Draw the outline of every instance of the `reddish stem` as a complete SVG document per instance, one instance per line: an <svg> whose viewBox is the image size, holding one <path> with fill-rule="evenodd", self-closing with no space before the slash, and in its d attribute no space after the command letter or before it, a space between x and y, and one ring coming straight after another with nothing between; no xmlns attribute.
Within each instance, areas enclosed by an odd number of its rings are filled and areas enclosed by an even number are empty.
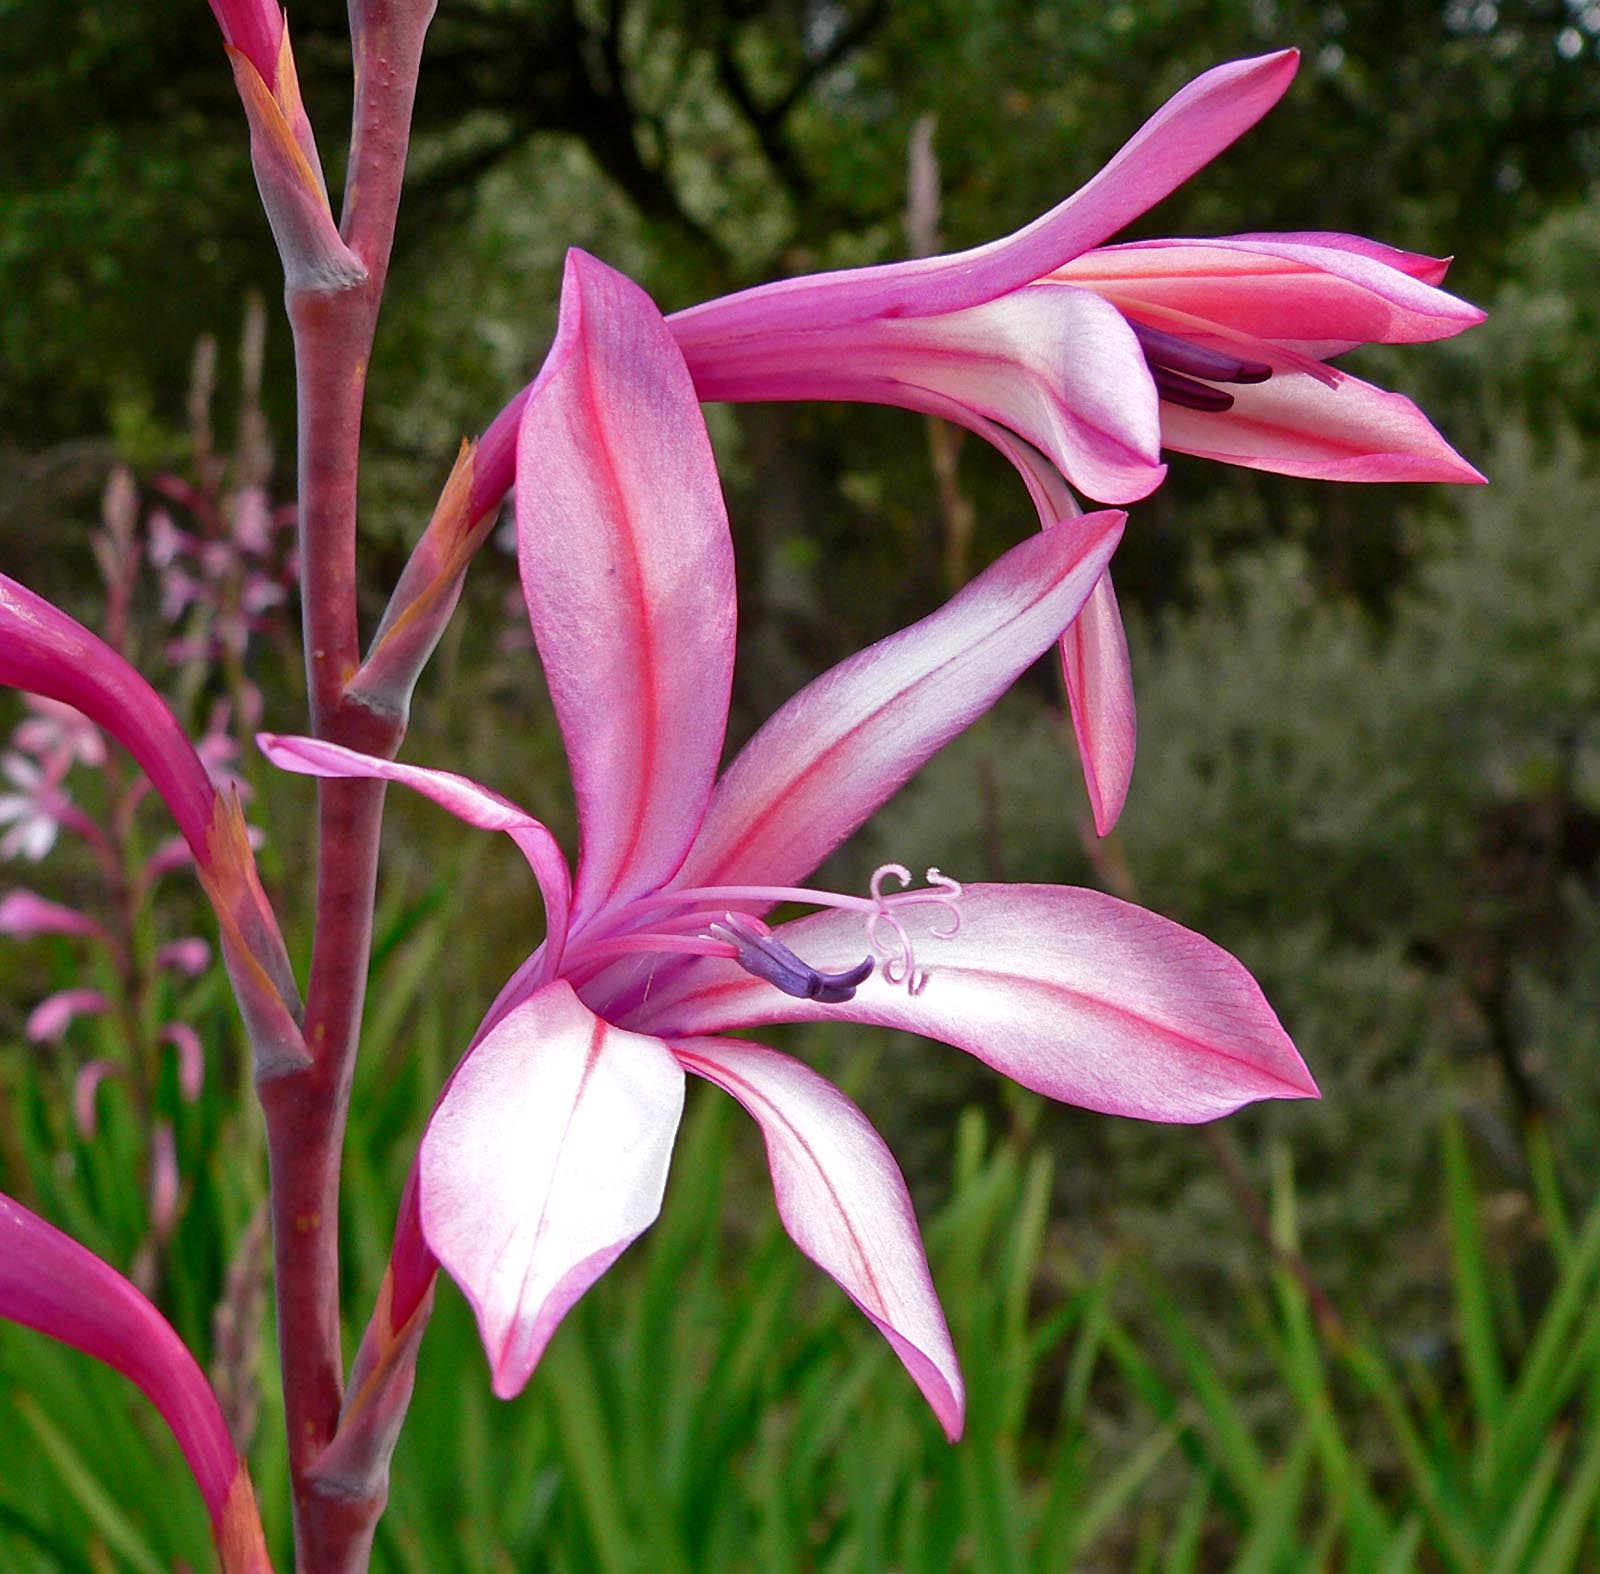
<svg viewBox="0 0 1600 1574"><path fill-rule="evenodd" d="M363 1570L383 1500L320 1493L311 1468L336 1431L343 1397L343 1363L340 1341L338 1212L340 1163L368 966L383 794L381 783L325 781L319 784L318 891L304 1027L312 1065L262 1085L271 1170L278 1328L294 1507L297 1565L316 1574ZM316 735L369 752L392 756L404 732L404 718L353 705L344 690L360 661L356 600L356 490L365 381L394 231L423 38L433 10L430 0L351 0L357 96L343 235L369 273L366 281L347 289L293 291L288 302L297 366L302 609L312 725Z"/></svg>

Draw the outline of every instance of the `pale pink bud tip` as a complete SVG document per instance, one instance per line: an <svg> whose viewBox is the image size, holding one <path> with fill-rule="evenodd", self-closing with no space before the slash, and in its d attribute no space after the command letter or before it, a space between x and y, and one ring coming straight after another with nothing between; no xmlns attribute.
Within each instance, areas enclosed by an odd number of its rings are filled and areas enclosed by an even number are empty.
<svg viewBox="0 0 1600 1574"><path fill-rule="evenodd" d="M204 1070L204 1054L200 1039L194 1028L186 1023L173 1021L162 1029L161 1041L174 1049L177 1059L180 1090L186 1102L193 1103L198 1097L203 1084Z"/></svg>
<svg viewBox="0 0 1600 1574"><path fill-rule="evenodd" d="M176 1218L179 1193L179 1177L174 1135L170 1123L163 1121L157 1125L153 1137L150 1158L149 1193L149 1212L152 1229L158 1240L164 1240L170 1236Z"/></svg>
<svg viewBox="0 0 1600 1574"><path fill-rule="evenodd" d="M211 956L211 948L204 939L197 937L186 937L159 947L155 960L158 967L182 973L190 977L197 977L204 973L209 965Z"/></svg>
<svg viewBox="0 0 1600 1574"><path fill-rule="evenodd" d="M108 1078L121 1075L121 1068L111 1061L103 1058L97 1058L87 1063L79 1073L74 1083L73 1106L75 1124L81 1138L87 1142L95 1136L97 1129L97 1096L99 1085Z"/></svg>
<svg viewBox="0 0 1600 1574"><path fill-rule="evenodd" d="M0 933L23 939L49 934L89 937L103 934L101 927L95 920L71 908L44 898L32 892L19 889L7 893L0 901Z"/></svg>
<svg viewBox="0 0 1600 1574"><path fill-rule="evenodd" d="M34 1008L27 1019L25 1029L27 1037L34 1042L54 1042L60 1040L73 1020L80 1016L104 1014L111 1009L111 1002L102 992L92 989L79 988L65 990L48 997Z"/></svg>

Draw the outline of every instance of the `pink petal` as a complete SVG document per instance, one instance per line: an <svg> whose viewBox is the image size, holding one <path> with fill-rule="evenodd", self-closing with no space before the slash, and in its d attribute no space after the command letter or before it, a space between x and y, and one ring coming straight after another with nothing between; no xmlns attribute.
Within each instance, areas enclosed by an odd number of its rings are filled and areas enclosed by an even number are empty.
<svg viewBox="0 0 1600 1574"><path fill-rule="evenodd" d="M427 1243L473 1304L499 1396L510 1397L524 1386L555 1328L571 1306L658 1214L683 1098L683 1073L663 1043L615 1028L589 1011L564 981L556 981L513 1008L462 1061L430 1122L419 1157L421 1222Z"/></svg>
<svg viewBox="0 0 1600 1574"><path fill-rule="evenodd" d="M0 683L69 704L118 739L143 769L167 805L196 858L206 868L211 864L209 839L216 794L194 748L164 701L120 655L58 608L4 575L0 575Z"/></svg>
<svg viewBox="0 0 1600 1574"><path fill-rule="evenodd" d="M111 1002L102 992L88 988L74 988L55 993L39 1003L28 1016L25 1026L26 1035L32 1042L54 1042L62 1038L72 1021L80 1016L105 1014L111 1010Z"/></svg>
<svg viewBox="0 0 1600 1574"><path fill-rule="evenodd" d="M831 399L888 403L936 414L947 399L1009 429L1046 453L1061 471L1088 495L1107 502L1129 502L1149 494L1163 477L1156 393L1142 352L1121 311L1091 291L1048 283L955 312L892 318L838 328L788 332L726 346L696 378L697 390L704 401Z"/></svg>
<svg viewBox="0 0 1600 1574"><path fill-rule="evenodd" d="M158 1241L168 1237L176 1220L180 1182L174 1136L170 1122L162 1121L155 1126L151 1144L148 1204L151 1227Z"/></svg>
<svg viewBox="0 0 1600 1574"><path fill-rule="evenodd" d="M151 1400L173 1433L198 1484L215 1527L220 1527L230 1511L229 1501L242 1468L231 1443L226 1422L200 1368L171 1327L144 1296L110 1266L11 1199L0 1194L0 1317L33 1329L85 1353L124 1374Z"/></svg>
<svg viewBox="0 0 1600 1574"><path fill-rule="evenodd" d="M0 933L19 938L31 938L46 934L105 938L105 931L95 920L71 908L44 898L32 892L20 889L9 892L0 901Z"/></svg>
<svg viewBox="0 0 1600 1574"><path fill-rule="evenodd" d="M1097 835L1108 835L1119 819L1129 790L1136 749L1136 711L1126 638L1108 569L1059 643L1060 658L1073 726ZM1044 526L1079 515L1081 510L1057 472L1040 453L999 426L985 423L971 427L998 448L1020 472Z"/></svg>
<svg viewBox="0 0 1600 1574"><path fill-rule="evenodd" d="M1200 412L1165 403L1162 407L1163 442L1168 447L1198 456L1288 475L1361 482L1430 481L1482 483L1485 478L1453 450L1409 399L1347 376L1333 389L1311 377L1290 373L1253 386L1229 387L1236 403L1225 413Z"/></svg>
<svg viewBox="0 0 1600 1574"><path fill-rule="evenodd" d="M245 55L270 87L274 83L284 25L282 9L272 0L208 0L221 30L225 42Z"/></svg>
<svg viewBox="0 0 1600 1574"><path fill-rule="evenodd" d="M943 939L930 932L949 920L937 906L898 909L928 979L918 995L886 981L881 967L847 1004L829 1006L791 998L718 959L697 960L666 981L630 1019L634 1026L672 1038L783 1021L837 1019L871 1023L942 1040L971 1053L1023 1085L1062 1101L1106 1113L1170 1122L1207 1121L1260 1098L1317 1096L1316 1085L1253 979L1235 959L1206 939L1156 915L1095 891L1049 886L966 886L959 934ZM777 937L814 967L833 970L857 962L865 949L860 915L830 909L776 929Z"/></svg>
<svg viewBox="0 0 1600 1574"><path fill-rule="evenodd" d="M122 1075L122 1069L113 1061L103 1058L95 1058L82 1067L74 1081L73 1094L74 1121L79 1134L86 1141L92 1140L97 1130L97 1095L100 1084L107 1079Z"/></svg>
<svg viewBox="0 0 1600 1574"><path fill-rule="evenodd" d="M476 828L505 831L522 852L538 881L546 908L548 934L557 954L565 940L570 906L570 882L565 860L551 832L540 822L494 791L455 773L389 761L317 739L260 733L255 740L265 756L281 769L315 777L377 779L408 786Z"/></svg>
<svg viewBox="0 0 1600 1574"><path fill-rule="evenodd" d="M1298 232L1243 232L1230 238L1243 241L1286 242L1308 246L1330 247L1363 256L1406 273L1430 285L1440 285L1453 259L1432 257L1396 248L1368 238L1337 232L1312 231Z"/></svg>
<svg viewBox="0 0 1600 1574"><path fill-rule="evenodd" d="M1291 50L1222 65L1195 79L1164 105L1090 182L1052 210L1009 237L948 256L819 275L766 285L678 313L670 321L697 381L728 343L752 335L953 311L982 303L1040 278L1123 228L1201 169L1267 113L1286 90L1298 64L1298 52Z"/></svg>
<svg viewBox="0 0 1600 1574"><path fill-rule="evenodd" d="M198 937L185 937L161 946L156 953L155 961L157 968L164 968L183 973L192 978L202 975L210 964L211 948L205 940Z"/></svg>
<svg viewBox="0 0 1600 1574"><path fill-rule="evenodd" d="M165 1025L160 1034L161 1042L172 1047L177 1059L180 1092L187 1103L193 1103L198 1097L203 1084L204 1072L204 1053L197 1031L187 1023L174 1021Z"/></svg>
<svg viewBox="0 0 1600 1574"><path fill-rule="evenodd" d="M1102 837L1113 829L1122 812L1131 779L1136 743L1136 714L1127 642L1109 570L1102 577L1060 643L1062 669L1096 831Z"/></svg>
<svg viewBox="0 0 1600 1574"><path fill-rule="evenodd" d="M575 904L581 916L659 885L675 872L704 812L723 746L734 651L735 595L732 549L713 455L691 381L671 336L647 296L622 276L576 250L569 254L557 338L524 411L518 442L517 523L519 562L532 625L571 763L583 835Z"/></svg>
<svg viewBox="0 0 1600 1574"><path fill-rule="evenodd" d="M992 706L1017 677L1054 642L1088 597L1119 539L1125 515L1110 510L1062 522L1008 552L939 611L840 664L784 705L743 749L719 783L701 832L675 884L681 887L735 884L793 884L804 878L942 746Z"/></svg>
<svg viewBox="0 0 1600 1574"><path fill-rule="evenodd" d="M761 1045L734 1040L701 1038L670 1045L683 1066L720 1086L740 1102L760 1125L766 1144L780 1218L800 1249L834 1278L890 1342L931 1405L952 1442L961 1436L965 1391L948 1330L930 1275L911 1200L892 1153L861 1111L834 1086L801 1063Z"/></svg>
<svg viewBox="0 0 1600 1574"><path fill-rule="evenodd" d="M1259 339L1284 342L1393 343L1430 341L1452 336L1482 321L1485 313L1382 259L1342 247L1304 242L1288 236L1149 241L1100 249L1073 260L1053 277L1093 290L1158 327L1169 326L1154 308L1224 325ZM1177 323L1172 331L1200 338Z"/></svg>

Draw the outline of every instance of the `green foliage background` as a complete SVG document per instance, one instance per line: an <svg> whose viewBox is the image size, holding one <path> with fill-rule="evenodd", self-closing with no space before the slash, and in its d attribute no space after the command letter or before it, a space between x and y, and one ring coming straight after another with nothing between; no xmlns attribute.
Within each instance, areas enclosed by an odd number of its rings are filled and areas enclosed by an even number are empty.
<svg viewBox="0 0 1600 1574"><path fill-rule="evenodd" d="M544 353L565 247L580 244L637 276L669 309L766 276L901 255L907 136L934 113L949 246L1005 233L1079 184L1170 91L1216 60L1296 44L1306 59L1284 106L1137 228L1142 235L1341 228L1457 259L1450 283L1492 315L1461 342L1352 357L1354 370L1412 394L1494 482L1484 491L1321 486L1179 460L1161 494L1136 508L1118 566L1134 639L1142 738L1133 794L1117 839L1092 843L1050 674L1041 670L908 789L837 872L848 881L885 856L967 874L1103 884L1207 932L1255 970L1323 1085L1323 1103L1252 1111L1208 1136L1048 1109L932 1045L815 1030L790 1041L861 1098L907 1166L974 1396L971 1438L950 1451L878 1341L777 1230L755 1140L708 1094L693 1109L662 1225L584 1303L524 1400L495 1404L460 1300L443 1290L377 1560L393 1569L1579 1569L1600 1559L1596 1175L1600 1009L1600 528L1599 7L1570 0L1168 0L1116 5L995 0L442 0L425 67L415 161L375 369L362 495L374 615L464 433L479 431ZM234 338L247 293L279 290L231 84L200 0L0 0L0 536L5 570L87 613L95 592L86 534L108 462L182 466L185 386L196 332ZM921 423L903 412L799 406L710 412L735 526L743 598L735 741L808 676L941 600L941 515ZM353 1339L377 1289L397 1190L428 1107L486 1000L537 935L536 905L514 858L397 799L350 1158L348 1304ZM207 1553L167 1439L113 1380L31 1337L0 1329L0 1565L20 1569L164 1568ZM28 1006L75 975L65 949L19 946L0 1006L0 1185L123 1265L143 1238L139 1134L111 1108L93 1145L70 1128L69 1087L93 1035L46 1054L21 1038ZM572 830L560 757L531 653L501 648L510 561L490 550L418 699L409 756L468 769ZM230 1008L213 980L191 1004L216 1052L205 1102L177 1112L187 1207L160 1280L161 1304L200 1353L264 1185ZM347 113L342 5L311 0L291 14L302 78L327 157ZM267 871L290 914L307 913L305 785L264 779ZM960 455L982 562L1032 525L1015 476L975 443ZM261 1347L255 1475L279 1544L286 1533L270 1336ZM291 482L288 335L272 327L266 396ZM269 726L298 724L292 661L269 668Z"/></svg>

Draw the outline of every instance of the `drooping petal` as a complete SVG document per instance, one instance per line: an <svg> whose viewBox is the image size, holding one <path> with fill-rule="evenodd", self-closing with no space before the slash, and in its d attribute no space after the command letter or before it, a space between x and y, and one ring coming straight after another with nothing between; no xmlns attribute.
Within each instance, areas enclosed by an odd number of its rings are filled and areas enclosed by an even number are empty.
<svg viewBox="0 0 1600 1574"><path fill-rule="evenodd" d="M1108 569L1058 644L1063 678L1096 833L1104 837L1115 827L1127 799L1136 752L1137 730L1135 701L1126 635ZM1021 474L1044 527L1082 512L1056 469L1036 450L996 424L984 422L970 427L999 449Z"/></svg>
<svg viewBox="0 0 1600 1574"><path fill-rule="evenodd" d="M730 342L766 334L959 310L993 299L1045 275L1117 232L1183 183L1265 115L1285 92L1298 64L1298 52L1290 50L1221 65L1195 79L1156 112L1093 179L1057 207L1008 237L956 254L775 282L675 314L669 321L697 380Z"/></svg>
<svg viewBox="0 0 1600 1574"><path fill-rule="evenodd" d="M1089 290L1048 283L956 312L882 319L837 329L791 332L729 345L697 377L697 390L704 401L841 400L890 403L933 414L945 398L1011 430L1045 453L1085 493L1104 502L1126 503L1148 495L1163 479L1156 392L1143 354L1121 311Z"/></svg>
<svg viewBox="0 0 1600 1574"><path fill-rule="evenodd" d="M959 933L943 939L932 931L948 927L948 913L935 906L897 909L927 980L918 993L888 982L881 967L846 1003L822 1006L782 995L719 959L697 959L667 980L629 1020L640 1029L673 1038L783 1021L829 1018L871 1023L921 1034L963 1048L1021 1084L1058 1100L1105 1113L1172 1122L1206 1121L1261 1098L1316 1096L1316 1085L1253 979L1237 960L1208 940L1164 918L1095 891L1039 885L977 885L964 888ZM834 968L863 949L860 916L832 909L777 928L776 935L815 968Z"/></svg>
<svg viewBox="0 0 1600 1574"><path fill-rule="evenodd" d="M1130 784L1136 745L1136 715L1127 640L1109 571L1103 574L1079 614L1061 639L1062 670L1096 832L1101 836L1108 835L1119 819Z"/></svg>
<svg viewBox="0 0 1600 1574"><path fill-rule="evenodd" d="M735 638L735 594L732 549L715 463L693 387L676 346L649 297L620 275L576 250L569 254L557 338L524 411L518 442L517 523L519 562L533 628L572 769L582 834L575 903L579 917L659 885L673 874L700 824L723 747Z"/></svg>
<svg viewBox="0 0 1600 1574"><path fill-rule="evenodd" d="M499 1396L510 1397L525 1384L562 1316L658 1214L683 1098L683 1073L663 1042L614 1027L588 1010L565 982L558 980L511 1009L462 1062L431 1120L418 1157L421 1222L428 1245L466 1294L476 1314Z"/></svg>
<svg viewBox="0 0 1600 1574"><path fill-rule="evenodd" d="M1450 447L1410 399L1345 375L1333 389L1311 377L1290 373L1260 384L1230 387L1235 403L1227 412L1203 412L1164 403L1161 414L1164 445L1186 453L1276 473L1332 480L1367 482L1427 481L1481 483L1485 478Z"/></svg>
<svg viewBox="0 0 1600 1574"><path fill-rule="evenodd" d="M930 756L991 706L1029 665L1046 651L1080 610L1120 538L1125 515L1107 511L1064 521L1013 548L936 613L833 668L782 707L742 750L718 785L703 827L675 884L682 886L797 884L892 795Z"/></svg>
<svg viewBox="0 0 1600 1574"><path fill-rule="evenodd" d="M76 910L22 889L8 891L0 901L0 933L19 938L31 938L46 934L56 934L86 938L107 939L106 931L96 920Z"/></svg>
<svg viewBox="0 0 1600 1574"><path fill-rule="evenodd" d="M859 1108L838 1089L803 1064L764 1046L736 1040L698 1037L669 1046L686 1068L722 1087L744 1106L762 1128L780 1217L799 1248L831 1275L887 1338L930 1403L951 1441L962 1431L964 1387L949 1333L930 1275L909 1193L891 1152Z"/></svg>
<svg viewBox="0 0 1600 1574"><path fill-rule="evenodd" d="M111 1002L103 992L92 988L81 987L67 989L52 994L42 1001L29 1013L25 1026L26 1035L32 1042L54 1042L61 1039L72 1022L80 1016L105 1014L112 1009Z"/></svg>
<svg viewBox="0 0 1600 1574"><path fill-rule="evenodd" d="M1483 321L1484 312L1383 258L1342 246L1294 237L1233 237L1192 240L1158 240L1097 249L1068 263L1053 277L1094 291L1137 315L1146 313L1155 327L1169 325L1151 309L1175 312L1199 322L1214 322L1257 339L1290 343L1402 343L1432 341L1452 336ZM1176 322L1174 332L1200 338ZM1387 255L1410 257L1382 247Z"/></svg>
<svg viewBox="0 0 1600 1574"><path fill-rule="evenodd" d="M264 755L277 767L299 774L338 779L379 779L412 788L474 827L506 832L527 860L540 887L546 909L548 936L557 956L565 939L570 908L570 879L564 857L553 835L542 823L499 794L457 773L385 760L318 739L261 733L256 740Z"/></svg>

